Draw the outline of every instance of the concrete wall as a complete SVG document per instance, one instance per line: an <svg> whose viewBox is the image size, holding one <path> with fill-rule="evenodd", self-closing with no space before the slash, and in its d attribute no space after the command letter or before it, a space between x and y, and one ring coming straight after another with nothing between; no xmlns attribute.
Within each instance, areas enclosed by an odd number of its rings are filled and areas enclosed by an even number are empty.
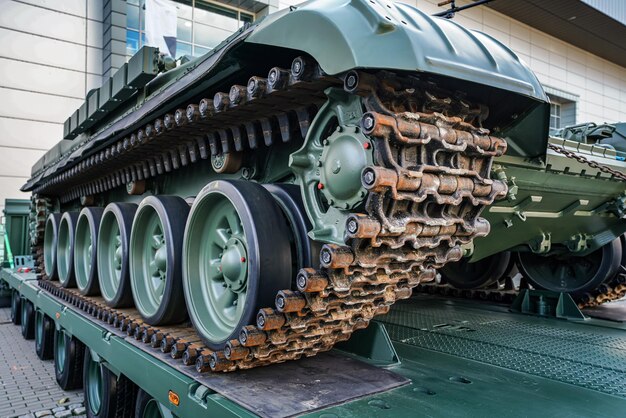
<svg viewBox="0 0 626 418"><path fill-rule="evenodd" d="M109 42L103 45L112 21L104 16L111 1L119 0L0 0L0 157L0 207L6 197L27 197L17 191L30 174L30 167L43 153L61 139L63 122L81 103L87 91L100 85L104 62L110 53ZM537 74L541 82L548 87L568 94L577 99L577 122L590 121L596 122L626 120L626 68L618 66L484 7L478 7L456 15L455 21L470 28L484 31L512 48ZM427 13L442 11L436 5L437 0L404 0L410 4L416 5ZM274 11L299 2L295 0L270 0L269 10Z"/></svg>
<svg viewBox="0 0 626 418"><path fill-rule="evenodd" d="M62 138L64 120L82 103L87 91L101 85L102 59L102 24L103 0L0 0L0 210L3 206L5 198L28 198L18 191L30 175L31 166L50 148Z"/></svg>

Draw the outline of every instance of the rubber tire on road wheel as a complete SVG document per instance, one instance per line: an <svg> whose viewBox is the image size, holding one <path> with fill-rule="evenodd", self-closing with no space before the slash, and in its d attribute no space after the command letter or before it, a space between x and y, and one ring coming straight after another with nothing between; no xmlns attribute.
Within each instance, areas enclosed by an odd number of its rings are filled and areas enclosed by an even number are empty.
<svg viewBox="0 0 626 418"><path fill-rule="evenodd" d="M156 400L146 392L141 389L138 389L135 405L135 412L134 414L135 418L152 418L156 416L157 412L159 417L164 417L160 410L163 406Z"/></svg>
<svg viewBox="0 0 626 418"><path fill-rule="evenodd" d="M75 338L68 335L63 331L55 329L54 336L54 360L56 381L63 390L69 390L80 389L82 386L84 357L85 345ZM63 348L59 347L59 340L63 338ZM64 360L61 366L59 359L62 355Z"/></svg>
<svg viewBox="0 0 626 418"><path fill-rule="evenodd" d="M35 329L34 325L35 320L34 315L34 307L32 303L24 298L21 303L21 332L23 337L28 340L34 339L35 335Z"/></svg>
<svg viewBox="0 0 626 418"><path fill-rule="evenodd" d="M97 265L97 250L98 234L100 223L104 209L97 207L84 207L80 213L76 225L74 248L74 255L73 259L76 284L81 294L89 296L100 294ZM85 245L88 238L90 242L90 247Z"/></svg>
<svg viewBox="0 0 626 418"><path fill-rule="evenodd" d="M79 213L77 212L65 212L62 216L59 224L56 254L57 258L56 264L59 281L64 288L72 288L76 287L76 283L74 271L74 245L76 225Z"/></svg>
<svg viewBox="0 0 626 418"><path fill-rule="evenodd" d="M177 196L148 196L139 204L133 223L130 242L130 279L133 297L135 305L145 322L151 325L160 325L181 323L187 319L187 313L183 291L182 276L182 247L186 221L189 213L189 205L185 200ZM149 279L145 266L147 260L144 259L148 237L146 235L154 231L145 230L149 226L156 227L161 231L163 242L160 248L164 247L164 253L166 265L162 295L158 301L153 301L148 295L153 289L149 289ZM155 218L157 225L152 225Z"/></svg>
<svg viewBox="0 0 626 418"><path fill-rule="evenodd" d="M446 264L440 271L444 282L458 289L481 289L486 288L500 280L512 267L511 260L511 254L508 250L487 257L473 263L469 263L467 258L463 258L459 261Z"/></svg>
<svg viewBox="0 0 626 418"><path fill-rule="evenodd" d="M106 207L102 216L98 237L97 253L98 263L98 277L101 293L107 305L117 308L133 307L133 299L130 281L129 252L129 247L132 225L137 208L137 204L127 203L111 203ZM111 254L110 244L112 230L119 231L121 247L120 277L119 282L112 276L118 274L114 271L115 253Z"/></svg>
<svg viewBox="0 0 626 418"><path fill-rule="evenodd" d="M41 311L37 311L35 314L35 350L38 357L42 360L49 360L54 358L54 331L55 325L51 318L46 315Z"/></svg>
<svg viewBox="0 0 626 418"><path fill-rule="evenodd" d="M48 217L46 221L44 233L43 251L44 255L43 259L44 263L44 273L48 276L48 280L54 280L58 278L57 261L57 255L58 229L61 218L61 213L51 213Z"/></svg>
<svg viewBox="0 0 626 418"><path fill-rule="evenodd" d="M11 320L14 325L21 325L21 303L22 301L19 292L13 290L11 300Z"/></svg>
<svg viewBox="0 0 626 418"><path fill-rule="evenodd" d="M196 198L185 229L183 257L183 281L187 306L192 323L207 346L212 349L222 349L229 340L237 338L242 327L256 323L256 315L261 308L273 305L278 291L291 288L291 281L295 275L289 239L289 226L284 217L280 207L275 201L271 193L258 184L239 180L220 180L211 182L203 188ZM214 256L220 257L218 240L211 238L212 234L219 235L214 225L222 224L224 216L227 222L218 230L233 231L226 245L234 240L245 243L246 256L241 258L241 262L246 264L245 281L241 289L234 290L226 276L227 267L223 270L221 278L226 292L230 291L234 294L237 310L234 315L226 315L224 308L211 303L225 295L214 289L220 288L214 284L215 276L211 276L212 269L205 260ZM235 232L227 213L235 214L241 225L240 231ZM242 298L244 306L238 311Z"/></svg>
<svg viewBox="0 0 626 418"><path fill-rule="evenodd" d="M120 374L119 378L103 364L93 361L91 351L87 347L84 354L83 375L83 387L84 403L87 417L92 418L130 418L134 416L135 401L134 396L135 389L133 384L124 376ZM99 376L100 388L91 388L92 380L95 376L90 376L90 372ZM96 392L99 400L95 399ZM95 405L92 409L92 400ZM100 368L98 373L95 368ZM99 401L99 406L95 403Z"/></svg>

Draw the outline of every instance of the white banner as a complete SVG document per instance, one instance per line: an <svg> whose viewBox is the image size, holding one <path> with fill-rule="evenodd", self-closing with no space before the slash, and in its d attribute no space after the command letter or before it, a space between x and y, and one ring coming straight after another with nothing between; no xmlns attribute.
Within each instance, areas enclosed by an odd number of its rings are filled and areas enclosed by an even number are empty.
<svg viewBox="0 0 626 418"><path fill-rule="evenodd" d="M160 48L160 52L173 58L176 56L177 15L176 7L174 3L168 0L145 0L145 25L146 45Z"/></svg>

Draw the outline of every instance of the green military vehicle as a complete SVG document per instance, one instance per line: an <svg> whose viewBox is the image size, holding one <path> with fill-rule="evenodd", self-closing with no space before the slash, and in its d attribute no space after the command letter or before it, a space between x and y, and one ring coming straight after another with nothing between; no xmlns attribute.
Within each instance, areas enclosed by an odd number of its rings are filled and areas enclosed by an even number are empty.
<svg viewBox="0 0 626 418"><path fill-rule="evenodd" d="M174 366L198 380L211 371L241 373L247 369L311 357L344 342L401 299L408 299L417 285L435 280L438 269L462 259L475 263L503 264L514 250L527 273L544 267L546 261L575 255L597 269L613 268L622 248L618 238L626 231L621 153L606 146L548 136L549 101L532 71L508 48L490 36L466 29L451 20L432 18L410 6L379 1L315 0L269 16L238 31L205 56L176 64L151 47L144 47L98 89L66 120L64 138L37 163L22 190L33 193L31 241L39 270L37 299L24 295L25 319L40 309L36 337L64 353L87 349L85 383L87 395L102 380L103 360L117 376L129 373L94 335L77 339L85 326L64 318L76 309L89 317L87 326L112 327L136 338L138 349L150 355L170 354ZM529 273L538 287L592 296L605 277L588 284L589 269L571 282L541 273ZM64 388L77 387L79 355L56 356L57 379ZM470 273L458 275L459 286L483 286ZM69 308L61 315L51 299ZM176 392L168 399L173 408L179 401Z"/></svg>

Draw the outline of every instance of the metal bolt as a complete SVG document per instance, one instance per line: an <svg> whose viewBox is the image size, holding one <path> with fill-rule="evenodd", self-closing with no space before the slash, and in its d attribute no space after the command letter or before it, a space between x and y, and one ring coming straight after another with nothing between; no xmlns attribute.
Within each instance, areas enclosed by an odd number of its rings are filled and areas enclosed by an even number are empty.
<svg viewBox="0 0 626 418"><path fill-rule="evenodd" d="M355 88L357 84L357 78L355 73L350 73L346 79L346 87L351 90Z"/></svg>
<svg viewBox="0 0 626 418"><path fill-rule="evenodd" d="M265 324L265 318L262 314L258 314L257 317L257 325L259 328L263 328Z"/></svg>
<svg viewBox="0 0 626 418"><path fill-rule="evenodd" d="M372 170L368 170L363 173L363 180L365 184L370 185L374 184L375 180L375 175L373 171Z"/></svg>
<svg viewBox="0 0 626 418"><path fill-rule="evenodd" d="M247 340L247 335L245 331L245 330L242 329L240 332L240 334L239 339L242 344L245 344Z"/></svg>
<svg viewBox="0 0 626 418"><path fill-rule="evenodd" d="M352 218L348 220L347 227L348 232L355 234L358 230L358 224L355 219L352 219Z"/></svg>
<svg viewBox="0 0 626 418"><path fill-rule="evenodd" d="M297 279L297 284L298 288L303 289L306 287L306 282L307 280L305 275L303 274L298 274Z"/></svg>
<svg viewBox="0 0 626 418"><path fill-rule="evenodd" d="M283 296L282 295L278 295L278 296L276 299L276 305L278 309L283 309L285 305L285 301Z"/></svg>
<svg viewBox="0 0 626 418"><path fill-rule="evenodd" d="M328 249L323 249L321 253L321 259L324 264L330 264L330 263L332 259L332 255Z"/></svg>
<svg viewBox="0 0 626 418"><path fill-rule="evenodd" d="M369 115L365 115L362 121L362 123L363 127L367 130L371 130L374 126L375 122L373 117L372 116L368 114Z"/></svg>

